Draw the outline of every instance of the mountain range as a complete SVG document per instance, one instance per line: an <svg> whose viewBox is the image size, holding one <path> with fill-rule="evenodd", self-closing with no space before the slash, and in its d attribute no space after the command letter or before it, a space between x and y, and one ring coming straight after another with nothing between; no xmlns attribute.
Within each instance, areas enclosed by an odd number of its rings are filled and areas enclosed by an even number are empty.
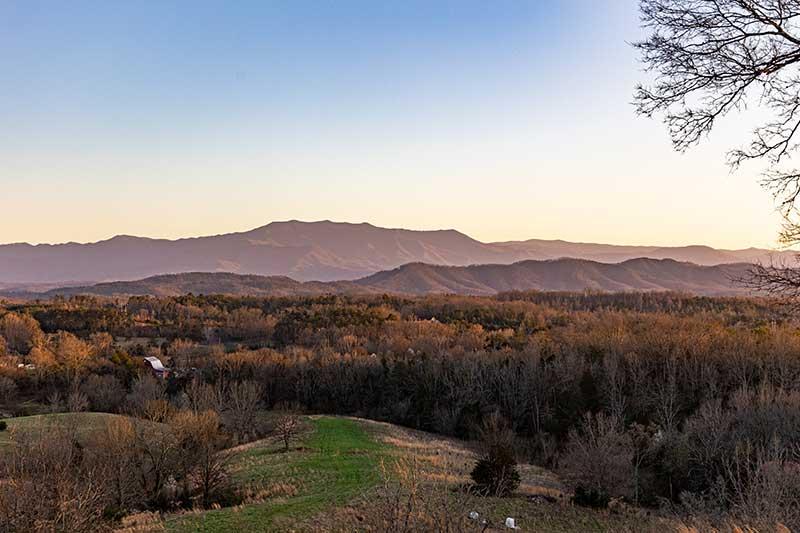
<svg viewBox="0 0 800 533"><path fill-rule="evenodd" d="M703 266L666 259L660 260L640 258L614 264L578 259L564 259L540 261L529 260L507 265L491 264L460 267L413 263L353 281L318 282L302 282L283 276L240 275L228 273L186 273L156 276L136 281L107 282L94 285L53 289L42 293L6 292L11 296L34 298L83 294L106 296L150 295L159 296L174 296L188 293L263 296L289 296L329 294L388 293L414 295L435 294L488 295L515 290L566 291L594 290L608 292L631 291L675 291L706 295L745 295L747 291L733 281L745 276L750 265L744 263L710 266Z"/></svg>
<svg viewBox="0 0 800 533"><path fill-rule="evenodd" d="M286 276L301 282L356 280L411 263L452 266L487 265L487 269L529 260L543 261L564 258L584 259L601 263L621 263L637 258L667 259L707 266L736 263L768 262L775 259L786 260L795 252L774 252L762 249L723 250L702 246L665 247L651 246L623 246L534 239L523 241L484 243L455 230L422 231L382 228L367 223L355 224L325 221L313 222L277 222L246 232L174 240L121 236L93 243L31 244L23 243L0 245L0 290L47 289L56 286L85 285L109 281L131 281L160 275L193 272L224 272L247 275L270 276Z"/></svg>
<svg viewBox="0 0 800 533"><path fill-rule="evenodd" d="M746 277L750 264L740 263L706 266L666 259L637 258L618 263L603 263L582 259L565 258L545 261L528 260L506 265L487 264L461 267L420 264L409 264L393 270L381 272L356 281L358 285L379 291L407 294L451 293L469 295L489 295L501 292L537 290L544 291L578 291L593 290L607 292L648 291L676 291L704 295L742 295L748 292L735 281Z"/></svg>

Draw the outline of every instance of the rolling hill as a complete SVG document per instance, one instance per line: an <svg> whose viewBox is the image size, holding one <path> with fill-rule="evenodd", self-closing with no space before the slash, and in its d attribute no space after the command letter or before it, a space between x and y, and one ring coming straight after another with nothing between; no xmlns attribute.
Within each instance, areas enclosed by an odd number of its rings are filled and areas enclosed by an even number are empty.
<svg viewBox="0 0 800 533"><path fill-rule="evenodd" d="M369 292L369 289L347 281L333 282L300 282L284 276L239 275L228 273L206 273L194 272L156 276L134 281L106 282L88 286L65 287L52 289L43 293L8 291L4 294L30 297L59 295L68 296L83 294L102 296L134 296L141 295L164 296L176 296L190 293L195 294L219 294L261 296L309 296L333 293Z"/></svg>
<svg viewBox="0 0 800 533"><path fill-rule="evenodd" d="M576 259L564 259L541 261L528 260L507 265L493 264L458 267L413 263L353 281L321 282L301 282L282 276L270 277L224 273L189 273L157 276L135 281L124 281L55 289L42 293L7 292L6 295L29 298L84 294L105 296L147 295L171 296L189 293L264 296L283 296L370 293L391 293L415 295L446 293L466 295L489 295L512 290L571 291L595 290L608 292L631 291L676 291L705 295L745 295L748 291L731 281L745 275L749 266L745 263L711 266L702 266L684 262L640 258L619 263L605 263Z"/></svg>
<svg viewBox="0 0 800 533"><path fill-rule="evenodd" d="M568 291L594 290L608 292L635 291L677 291L703 295L741 295L747 292L732 281L745 275L749 266L743 263L712 266L704 266L667 259L661 260L641 258L618 263L605 263L576 259L563 259L543 261L528 260L508 265L478 265L467 267L452 267L421 264L410 264L391 271L382 272L357 281L359 285L391 292L411 294L451 293L470 295L488 295L515 290Z"/></svg>
<svg viewBox="0 0 800 533"><path fill-rule="evenodd" d="M420 231L382 228L367 224L289 221L272 223L247 232L173 240L123 236L88 244L71 243L30 245L25 243L0 245L0 290L41 290L55 286L84 285L107 281L131 281L159 275L192 272L225 272L266 276L286 276L299 281L354 280L409 263L424 263L432 265L465 266L480 264L510 264L527 260L548 260L568 257L608 263L620 263L635 258L672 259L704 265L762 261L769 261L772 256L787 260L794 252L774 253L763 249L719 250L703 246L670 247L624 246L533 240L496 243L483 243L455 230Z"/></svg>

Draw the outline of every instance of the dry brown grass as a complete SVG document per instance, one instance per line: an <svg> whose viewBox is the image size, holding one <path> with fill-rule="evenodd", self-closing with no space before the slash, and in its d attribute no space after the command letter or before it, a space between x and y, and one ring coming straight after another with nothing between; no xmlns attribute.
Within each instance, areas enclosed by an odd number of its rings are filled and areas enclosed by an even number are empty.
<svg viewBox="0 0 800 533"><path fill-rule="evenodd" d="M465 484L470 482L469 476L477 457L475 451L465 442L420 431L400 427L387 423L371 421L363 421L365 425L372 430L377 438L383 442L392 446L396 455L405 457L412 456L421 464L422 471L433 480L447 479L449 482ZM565 488L556 475L545 469L529 464L519 464L521 480L518 494L524 497L543 496L567 500Z"/></svg>
<svg viewBox="0 0 800 533"><path fill-rule="evenodd" d="M276 482L260 487L247 487L241 491L242 503L245 504L260 503L272 499L296 496L299 492L298 486L294 484L286 482Z"/></svg>
<svg viewBox="0 0 800 533"><path fill-rule="evenodd" d="M135 514L129 515L123 518L118 528L113 531L120 533L148 533L152 532L165 531L165 527L161 521L159 513L155 512L141 512Z"/></svg>

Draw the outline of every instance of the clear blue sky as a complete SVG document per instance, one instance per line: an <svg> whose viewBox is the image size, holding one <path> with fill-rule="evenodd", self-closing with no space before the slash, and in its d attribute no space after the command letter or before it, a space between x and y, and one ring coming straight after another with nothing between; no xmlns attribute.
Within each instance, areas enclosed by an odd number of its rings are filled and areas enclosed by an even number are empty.
<svg viewBox="0 0 800 533"><path fill-rule="evenodd" d="M731 140L723 137L685 155L672 154L663 125L634 117L630 101L634 83L641 77L633 50L625 43L640 37L635 0L415 1L394 2L302 1L171 1L0 1L0 242L94 241L120 233L172 237L245 230L279 219L328 219L423 229L454 227L486 241L541 237L619 243L683 244L704 243L728 248L772 244L778 227L772 202L748 172L729 175L723 159Z"/></svg>

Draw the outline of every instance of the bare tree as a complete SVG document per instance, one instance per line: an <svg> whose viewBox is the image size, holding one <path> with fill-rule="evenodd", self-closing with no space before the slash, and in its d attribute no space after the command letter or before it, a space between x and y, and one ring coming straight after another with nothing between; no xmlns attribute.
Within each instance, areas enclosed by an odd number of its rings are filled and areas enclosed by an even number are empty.
<svg viewBox="0 0 800 533"><path fill-rule="evenodd" d="M746 276L738 280L742 285L782 300L789 306L795 309L800 308L800 269L786 264L777 264L773 263L768 265L760 264L753 265ZM792 243L800 242L800 235L794 239Z"/></svg>
<svg viewBox="0 0 800 533"><path fill-rule="evenodd" d="M115 417L108 420L104 428L98 432L94 446L99 459L107 465L105 481L109 495L110 503L120 510L124 510L137 501L137 497L141 495L139 480L133 473L136 458L135 451L136 430L132 419L124 417Z"/></svg>
<svg viewBox="0 0 800 533"><path fill-rule="evenodd" d="M620 367L621 357L612 354L603 359L604 373L605 377L603 391L607 408L611 415L621 421L624 421L627 401L625 393L625 380L624 369Z"/></svg>
<svg viewBox="0 0 800 533"><path fill-rule="evenodd" d="M662 377L658 382L653 392L653 400L656 417L664 431L669 432L673 431L676 427L680 408L681 397L678 389L677 362L674 357L669 356L665 359Z"/></svg>
<svg viewBox="0 0 800 533"><path fill-rule="evenodd" d="M108 332L97 332L91 334L89 337L93 352L97 355L103 357L110 357L113 353L114 338Z"/></svg>
<svg viewBox="0 0 800 533"><path fill-rule="evenodd" d="M14 400L17 394L18 389L15 381L9 378L4 376L0 376L0 404L9 403Z"/></svg>
<svg viewBox="0 0 800 533"><path fill-rule="evenodd" d="M629 495L635 475L632 467L634 451L631 441L623 432L619 420L601 413L594 416L587 412L580 430L571 430L568 443L560 465L564 478L576 489L576 496L585 499L584 503L605 505L609 498Z"/></svg>
<svg viewBox="0 0 800 533"><path fill-rule="evenodd" d="M697 143L712 130L722 116L745 109L750 104L756 104L766 111L768 116L753 132L749 142L728 152L728 162L733 169L748 161L762 161L765 165L763 184L773 192L782 208L786 222L780 239L787 245L800 243L800 227L795 203L800 195L800 170L789 163L798 146L797 134L800 123L800 3L796 0L639 0L643 25L651 32L645 40L635 43L646 69L655 76L652 85L638 85L635 91L636 110L640 115L661 117L668 127L674 148L682 152ZM749 286L781 294L786 287L794 298L800 295L800 277L784 267L761 266L755 269Z"/></svg>
<svg viewBox="0 0 800 533"><path fill-rule="evenodd" d="M292 441L296 439L302 427L302 421L300 415L296 413L296 408L287 407L279 411L279 415L273 428L275 440L283 443L284 451L288 452Z"/></svg>
<svg viewBox="0 0 800 533"><path fill-rule="evenodd" d="M66 408L68 412L82 412L87 410L89 406L89 401L86 395L76 386L74 386L67 397L66 402Z"/></svg>
<svg viewBox="0 0 800 533"><path fill-rule="evenodd" d="M62 412L64 407L61 393L57 390L55 390L49 394L47 398L48 409L50 413L57 413Z"/></svg>
<svg viewBox="0 0 800 533"><path fill-rule="evenodd" d="M133 424L133 454L131 464L131 475L136 477L145 500L151 505L162 505L169 503L166 488L169 481L174 478L179 466L180 457L179 442L174 432L156 424L136 420Z"/></svg>
<svg viewBox="0 0 800 533"><path fill-rule="evenodd" d="M657 439L658 429L656 425L645 426L635 423L625 432L630 442L632 452L633 480L634 485L633 494L633 500L635 504L639 505L641 480L641 472L644 462L651 456L654 451L654 445Z"/></svg>
<svg viewBox="0 0 800 533"><path fill-rule="evenodd" d="M22 355L28 354L32 348L43 341L44 336L37 321L32 317L26 314L7 313L0 318L0 334L4 337L7 348Z"/></svg>
<svg viewBox="0 0 800 533"><path fill-rule="evenodd" d="M470 519L470 511L481 505L470 491L456 490L449 486L445 477L427 475L421 461L415 457L408 459L401 459L388 463L381 461L380 468L382 482L376 491L370 493L359 507L363 514L336 516L342 527L335 531L379 531L389 533L408 533L420 531L447 533L470 531L486 531L490 525L487 520Z"/></svg>
<svg viewBox="0 0 800 533"><path fill-rule="evenodd" d="M213 385L205 383L200 377L194 377L185 390L189 408L196 412L200 412L208 410L212 410L218 413L223 413L225 404L225 392L224 388L220 382Z"/></svg>
<svg viewBox="0 0 800 533"><path fill-rule="evenodd" d="M218 414L213 411L196 412L190 411L184 411L175 416L172 423L178 435L185 474L192 487L198 490L203 507L209 507L213 502L214 496L224 487L228 480L228 471L229 455L221 450L224 448L224 439L220 430Z"/></svg>
<svg viewBox="0 0 800 533"><path fill-rule="evenodd" d="M257 413L261 402L261 388L256 382L250 381L234 381L229 385L228 390L226 412L228 424L239 440L254 432Z"/></svg>
<svg viewBox="0 0 800 533"><path fill-rule="evenodd" d="M53 353L57 363L62 370L69 381L72 382L85 368L90 363L93 353L92 346L78 338L74 335L60 330L55 336L53 340Z"/></svg>
<svg viewBox="0 0 800 533"><path fill-rule="evenodd" d="M777 440L766 447L758 447L749 442L739 443L732 456L726 458L723 477L728 490L725 492L734 515L743 522L751 524L763 530L778 529L777 524L784 524L793 530L800 526L800 505L798 505L798 495L800 491L800 465L797 461L800 457L800 446L795 444L788 449Z"/></svg>
<svg viewBox="0 0 800 533"><path fill-rule="evenodd" d="M125 400L125 389L117 378L112 375L104 375L90 374L82 383L80 387L81 391L85 394L89 401L92 411L115 412Z"/></svg>
<svg viewBox="0 0 800 533"><path fill-rule="evenodd" d="M67 531L85 533L106 530L106 524L101 520L107 497L103 465L90 459L79 443L74 431L59 425L45 425L12 435L15 443L0 455L0 521L0 530L12 532L35 531Z"/></svg>
<svg viewBox="0 0 800 533"><path fill-rule="evenodd" d="M127 411L134 416L139 416L148 418L152 420L163 421L159 419L160 413L159 407L167 404L166 399L166 394L163 382L160 381L152 376L146 374L135 379L131 387L131 392L126 396Z"/></svg>

